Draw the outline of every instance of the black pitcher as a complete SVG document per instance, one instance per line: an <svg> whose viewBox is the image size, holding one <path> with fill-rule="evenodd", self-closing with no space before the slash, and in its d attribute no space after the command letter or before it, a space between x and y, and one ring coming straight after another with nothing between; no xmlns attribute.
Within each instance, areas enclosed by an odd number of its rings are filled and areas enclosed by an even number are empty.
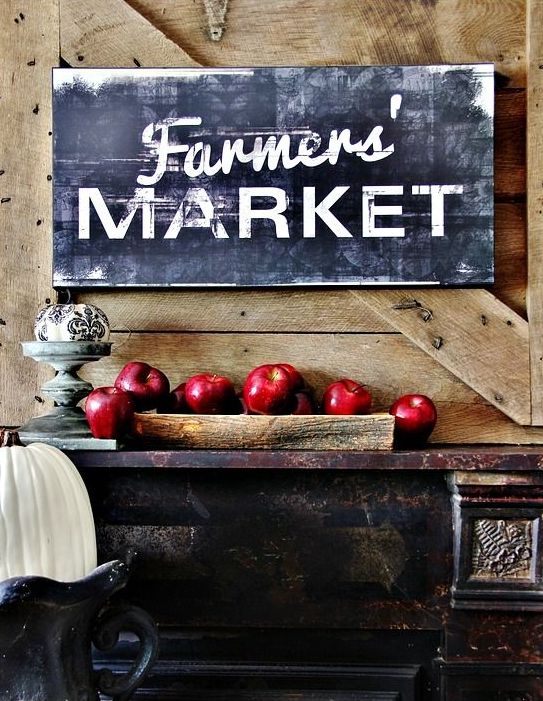
<svg viewBox="0 0 543 701"><path fill-rule="evenodd" d="M18 577L0 582L0 701L98 701L100 692L113 697L114 701L124 701L140 685L156 657L158 645L156 628L150 616L140 608L129 606L106 606L107 599L127 583L129 567L118 559L98 567L85 578L72 582L61 582L34 576ZM108 670L94 671L92 664L92 643L100 650L110 650L117 642L120 632L133 632L140 640L139 654L132 669L127 675L114 675Z"/></svg>

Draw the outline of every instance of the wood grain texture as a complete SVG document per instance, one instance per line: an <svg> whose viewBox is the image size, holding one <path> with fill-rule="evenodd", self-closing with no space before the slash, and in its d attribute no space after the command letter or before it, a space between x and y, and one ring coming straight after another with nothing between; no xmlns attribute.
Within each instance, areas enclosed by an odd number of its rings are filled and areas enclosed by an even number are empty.
<svg viewBox="0 0 543 701"><path fill-rule="evenodd" d="M40 2L6 0L0 4L0 45L2 49L2 70L0 76L0 121L2 125L0 173L0 225L2 244L0 262L0 425L18 425L32 416L43 412L46 405L35 399L42 382L52 375L46 368L22 357L20 341L33 339L33 323L38 309L53 295L50 276L51 266L51 67L58 63L58 0L44 0Z"/></svg>
<svg viewBox="0 0 543 701"><path fill-rule="evenodd" d="M393 332L394 328L369 308L362 309L347 291L333 290L292 290L288 289L272 290L169 290L113 291L90 291L78 294L76 298L98 305L107 315L114 331L207 332L343 333L354 332Z"/></svg>
<svg viewBox="0 0 543 701"><path fill-rule="evenodd" d="M394 417L386 413L357 416L292 416L198 415L144 414L136 414L134 425L134 435L145 445L171 446L181 449L209 449L226 450L230 449L329 450L391 450L393 441Z"/></svg>
<svg viewBox="0 0 543 701"><path fill-rule="evenodd" d="M528 315L530 326L531 392L532 402L532 424L543 425L543 233L543 29L543 0L529 0L527 5L528 89L527 133L527 170L528 280L527 293Z"/></svg>
<svg viewBox="0 0 543 701"><path fill-rule="evenodd" d="M526 145L525 141L526 129L526 90L504 90L496 92L495 99L495 156L494 160L495 176L494 194L497 201L523 198L526 192Z"/></svg>
<svg viewBox="0 0 543 701"><path fill-rule="evenodd" d="M116 66L134 67L195 66L199 65L185 51L164 35L142 16L122 0L94 0L90 3L79 0L61 0L60 31L61 54L64 59L73 66L111 67Z"/></svg>
<svg viewBox="0 0 543 701"><path fill-rule="evenodd" d="M530 403L529 339L527 322L488 292L481 290L448 290L384 291L350 291L363 304L368 304L427 353L508 416L521 425L529 425L531 420ZM401 308L413 300L420 308Z"/></svg>
<svg viewBox="0 0 543 701"><path fill-rule="evenodd" d="M526 247L526 207L524 202L516 203L496 203L495 208L495 283L492 287L492 293L502 302L518 314L526 318L526 288L527 270Z"/></svg>
<svg viewBox="0 0 543 701"><path fill-rule="evenodd" d="M315 390L319 400L326 385L341 377L350 377L366 384L373 395L373 412L386 412L396 397L408 392L422 392L432 397L437 406L439 419L431 440L437 443L543 443L543 430L521 428L400 334L310 334L250 333L140 333L124 334L114 333L112 357L87 366L81 374L96 386L111 385L124 364L135 359L146 361L165 371L173 387L197 372L209 371L229 376L240 389L250 368L269 362L290 362L297 366Z"/></svg>
<svg viewBox="0 0 543 701"><path fill-rule="evenodd" d="M230 3L224 33L220 42L211 41L203 2L188 0L127 0L130 4L196 60L205 65L305 65L449 63L466 62L495 62L497 70L514 86L523 86L525 82L524 0L442 0L438 2L422 0L368 0L364 2L337 0L332 7L326 0L277 0L267 3L256 0L236 0Z"/></svg>

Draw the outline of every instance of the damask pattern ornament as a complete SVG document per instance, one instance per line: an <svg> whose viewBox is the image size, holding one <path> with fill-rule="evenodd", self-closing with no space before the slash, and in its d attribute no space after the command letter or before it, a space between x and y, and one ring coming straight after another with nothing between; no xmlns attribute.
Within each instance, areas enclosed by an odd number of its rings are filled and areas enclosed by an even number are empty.
<svg viewBox="0 0 543 701"><path fill-rule="evenodd" d="M511 579L530 578L532 555L533 523L529 520L499 519L475 519L473 526L472 569L472 577L486 579L494 577Z"/></svg>
<svg viewBox="0 0 543 701"><path fill-rule="evenodd" d="M109 321L105 313L98 307L88 304L50 304L39 311L35 321L34 329L36 340L44 342L85 341L108 342L110 333Z"/></svg>

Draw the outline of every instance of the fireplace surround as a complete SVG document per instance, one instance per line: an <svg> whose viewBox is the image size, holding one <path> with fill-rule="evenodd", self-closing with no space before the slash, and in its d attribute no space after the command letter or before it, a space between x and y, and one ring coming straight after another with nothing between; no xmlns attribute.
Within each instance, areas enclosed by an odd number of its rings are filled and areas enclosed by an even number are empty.
<svg viewBox="0 0 543 701"><path fill-rule="evenodd" d="M540 540L543 499L543 451L535 448L459 448L406 452L228 451L75 451L72 455L86 482L94 508L101 560L110 559L131 548L139 552L134 576L121 596L151 612L160 627L161 653L150 677L134 698L156 699L358 701L393 699L397 701L534 701L542 698L543 583ZM128 639L112 654L95 662L125 672L135 644Z"/></svg>

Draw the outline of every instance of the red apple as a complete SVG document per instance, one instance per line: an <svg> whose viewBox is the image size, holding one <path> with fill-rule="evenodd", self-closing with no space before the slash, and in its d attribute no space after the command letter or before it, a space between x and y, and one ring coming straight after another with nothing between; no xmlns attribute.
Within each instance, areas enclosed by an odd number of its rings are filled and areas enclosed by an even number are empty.
<svg viewBox="0 0 543 701"><path fill-rule="evenodd" d="M303 377L299 371L292 365L287 363L280 363L279 365L285 369L289 374L291 378L293 386L293 391L299 391L304 389L305 385L305 381Z"/></svg>
<svg viewBox="0 0 543 701"><path fill-rule="evenodd" d="M155 408L169 393L169 381L164 373L144 362L138 361L133 361L126 364L119 373L115 381L115 387L131 392L134 398L137 410L142 411Z"/></svg>
<svg viewBox="0 0 543 701"><path fill-rule="evenodd" d="M186 383L182 383L175 388L159 402L157 409L157 413L166 413L179 414L190 413L190 409L186 400L185 391L186 387Z"/></svg>
<svg viewBox="0 0 543 701"><path fill-rule="evenodd" d="M246 378L243 389L243 399L247 409L250 414L277 415L290 413L295 403L294 392L295 394L293 375L281 364L266 364L253 369Z"/></svg>
<svg viewBox="0 0 543 701"><path fill-rule="evenodd" d="M323 400L323 410L325 414L340 415L358 415L370 413L372 397L369 391L361 384L351 379L341 379L329 385L324 393Z"/></svg>
<svg viewBox="0 0 543 701"><path fill-rule="evenodd" d="M130 393L116 387L101 387L93 390L88 396L85 403L85 414L92 434L95 438L110 439L120 438L130 432L135 410L134 399Z"/></svg>
<svg viewBox="0 0 543 701"><path fill-rule="evenodd" d="M402 396L395 401L389 409L389 413L395 416L395 438L399 447L415 447L424 445L432 432L437 420L437 411L433 402L429 397L419 394L408 394Z"/></svg>
<svg viewBox="0 0 543 701"><path fill-rule="evenodd" d="M209 414L225 414L232 413L232 409L235 405L237 399L234 386L230 379L226 377L210 373L202 373L191 377L187 380L185 390L186 400L189 407L194 413Z"/></svg>
<svg viewBox="0 0 543 701"><path fill-rule="evenodd" d="M295 393L295 399L296 403L291 413L294 415L311 415L316 413L316 408L313 399L308 391L300 391Z"/></svg>

